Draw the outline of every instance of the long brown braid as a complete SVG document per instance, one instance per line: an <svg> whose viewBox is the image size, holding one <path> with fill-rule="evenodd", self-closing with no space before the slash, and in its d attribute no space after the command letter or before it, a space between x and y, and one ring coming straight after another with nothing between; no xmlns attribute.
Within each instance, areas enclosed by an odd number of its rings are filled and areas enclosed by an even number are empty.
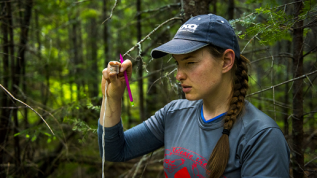
<svg viewBox="0 0 317 178"><path fill-rule="evenodd" d="M240 58L235 60L234 65L232 69L233 78L232 83L232 90L230 104L229 109L224 119L224 129L223 133L221 137L218 141L208 161L207 166L207 174L209 174L209 178L218 178L222 176L226 167L228 162L230 149L229 146L229 132L232 128L233 125L243 109L244 109L244 101L247 91L249 87L248 82L248 68L249 60L240 54ZM214 57L218 58L222 56L225 50L215 46L209 45L210 52Z"/></svg>

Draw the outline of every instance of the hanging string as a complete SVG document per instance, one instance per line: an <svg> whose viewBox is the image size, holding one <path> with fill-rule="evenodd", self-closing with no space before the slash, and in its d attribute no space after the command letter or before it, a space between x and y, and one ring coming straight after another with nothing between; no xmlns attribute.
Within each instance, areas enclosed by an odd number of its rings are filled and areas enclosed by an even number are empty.
<svg viewBox="0 0 317 178"><path fill-rule="evenodd" d="M105 126L104 128L105 122L105 115L106 111L107 97L107 92L108 82L106 79L105 87L105 91L104 106L103 124L103 128L102 141L102 149L103 147L102 152L102 178L104 178L104 171L105 155L105 143L104 139L105 135Z"/></svg>

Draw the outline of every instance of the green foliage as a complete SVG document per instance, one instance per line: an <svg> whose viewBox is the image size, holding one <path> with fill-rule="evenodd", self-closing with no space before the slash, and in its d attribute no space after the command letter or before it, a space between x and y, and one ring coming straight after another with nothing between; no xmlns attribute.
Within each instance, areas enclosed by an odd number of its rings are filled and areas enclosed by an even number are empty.
<svg viewBox="0 0 317 178"><path fill-rule="evenodd" d="M87 106L88 109L91 109L97 111L99 114L101 107L102 106L95 106L91 103L88 103Z"/></svg>
<svg viewBox="0 0 317 178"><path fill-rule="evenodd" d="M80 14L80 19L95 18L99 17L101 14L101 12L96 10L97 9L88 9L84 11Z"/></svg>
<svg viewBox="0 0 317 178"><path fill-rule="evenodd" d="M261 3L259 4L273 6L279 5L278 4L276 0L264 0L266 1L262 0L246 0L246 2L244 3L248 4Z"/></svg>
<svg viewBox="0 0 317 178"><path fill-rule="evenodd" d="M45 137L41 137L43 138L47 138L47 143L49 143L53 140L56 140L56 136L52 136L51 134L46 132L46 131L35 129L37 127L34 127L30 128L14 134L14 137L24 135L24 136L28 141L29 139L33 142L37 140L40 135L43 136L47 136ZM31 136L31 140L30 138Z"/></svg>
<svg viewBox="0 0 317 178"><path fill-rule="evenodd" d="M237 35L242 39L246 38L246 36L251 37L251 39L255 38L258 39L261 44L266 45L272 45L281 40L291 40L291 35L289 32L293 24L289 20L289 16L285 14L282 10L275 12L269 9L260 7L260 8L256 9L256 13L253 13L244 17L230 21L230 22L234 27L238 23L241 25L246 27L247 29L245 33L241 34L241 30ZM258 22L258 19L261 14L261 18L267 19L263 22Z"/></svg>
<svg viewBox="0 0 317 178"><path fill-rule="evenodd" d="M252 41L255 38L259 40L260 44L267 45L273 45L277 42L283 40L287 40L292 41L292 36L293 26L296 21L304 20L307 16L309 12L308 5L306 5L302 14L298 19L293 19L293 16L289 15L285 13L284 9L276 8L271 8L267 5L255 9L255 12L248 14L244 13L241 18L238 18L230 21L230 23L235 29L238 24L246 28L246 30L243 34L242 31L236 31L236 32L240 39L245 39L246 37L251 38Z"/></svg>

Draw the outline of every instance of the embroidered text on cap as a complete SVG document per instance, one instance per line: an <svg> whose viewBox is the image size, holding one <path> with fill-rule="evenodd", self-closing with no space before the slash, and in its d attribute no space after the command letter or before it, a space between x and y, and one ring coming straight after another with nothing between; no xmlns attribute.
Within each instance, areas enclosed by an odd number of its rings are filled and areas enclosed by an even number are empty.
<svg viewBox="0 0 317 178"><path fill-rule="evenodd" d="M185 24L181 26L179 30L180 31L186 31L194 33L197 28L199 25L193 24Z"/></svg>

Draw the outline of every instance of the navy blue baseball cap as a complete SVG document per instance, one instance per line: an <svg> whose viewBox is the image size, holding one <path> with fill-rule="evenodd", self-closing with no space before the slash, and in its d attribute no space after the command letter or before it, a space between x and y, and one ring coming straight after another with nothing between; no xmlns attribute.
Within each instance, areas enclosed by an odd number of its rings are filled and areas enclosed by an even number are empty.
<svg viewBox="0 0 317 178"><path fill-rule="evenodd" d="M220 16L212 14L206 14L204 15L199 15L191 18L181 26L172 40L152 50L151 55L154 58L159 58L164 56L168 54L186 54L197 50L201 48L210 44L217 46L224 49L231 49L235 52L235 56L239 59L240 54L240 50L237 38L234 31L232 27L227 20Z"/></svg>

